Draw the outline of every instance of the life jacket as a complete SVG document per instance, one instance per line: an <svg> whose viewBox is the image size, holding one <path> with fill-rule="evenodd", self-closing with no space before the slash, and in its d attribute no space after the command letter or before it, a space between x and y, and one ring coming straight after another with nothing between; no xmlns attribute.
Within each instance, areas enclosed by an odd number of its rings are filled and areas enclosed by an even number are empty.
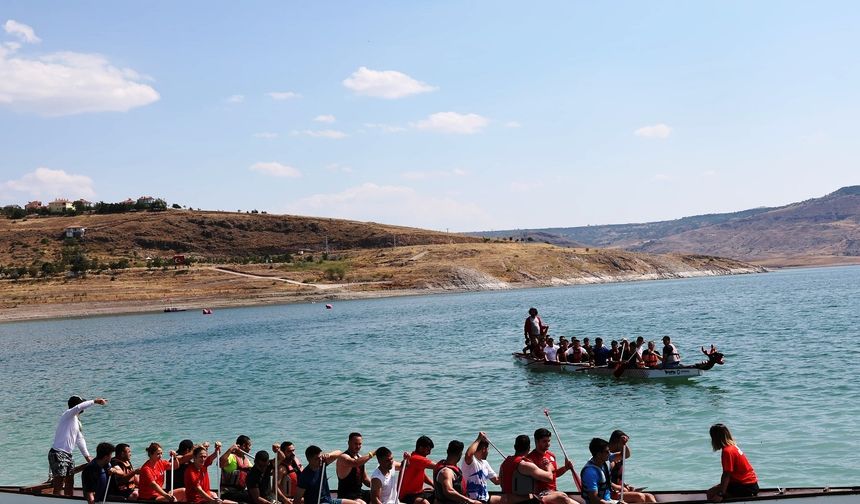
<svg viewBox="0 0 860 504"><path fill-rule="evenodd" d="M649 350L645 350L642 355L643 359L645 365L649 367L656 367L659 362L659 358L656 352Z"/></svg>
<svg viewBox="0 0 860 504"><path fill-rule="evenodd" d="M453 489L459 493L465 494L463 482L462 472L457 465L447 463L447 461L443 459L436 464L433 470L433 482L435 499L433 504L461 504L463 500L452 500L448 499L444 492L441 484L438 480L438 476L443 469L448 468L452 470L454 474L454 478L452 482Z"/></svg>
<svg viewBox="0 0 860 504"><path fill-rule="evenodd" d="M534 492L534 480L529 476L520 473L517 469L519 465L526 457L524 454L517 456L509 456L504 460L500 469L501 477L501 488L503 493L509 495L515 495L528 496Z"/></svg>
<svg viewBox="0 0 860 504"><path fill-rule="evenodd" d="M600 500L603 499L607 492L611 493L610 472L608 461L602 468L591 461L593 460L589 460L580 472L580 476L584 481L586 471L589 467L597 469L601 472L601 478L598 483L597 495L598 501L594 503L590 502L588 492L583 489L580 493L586 504L599 504Z"/></svg>

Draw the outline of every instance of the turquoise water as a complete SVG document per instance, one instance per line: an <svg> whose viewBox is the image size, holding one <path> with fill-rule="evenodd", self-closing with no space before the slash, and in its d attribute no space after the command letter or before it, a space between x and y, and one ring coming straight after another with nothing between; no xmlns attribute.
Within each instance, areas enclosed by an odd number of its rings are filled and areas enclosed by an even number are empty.
<svg viewBox="0 0 860 504"><path fill-rule="evenodd" d="M101 440L131 443L135 466L145 461L144 446L153 440L173 449L181 439L233 441L239 432L252 436L255 451L280 440L293 439L301 453L309 443L328 449L344 448L349 431L362 431L367 448L386 445L396 452L411 449L417 436L427 434L437 443L433 456L441 457L449 439L470 440L483 429L502 450L510 452L514 436L548 425L541 410L549 407L564 443L579 468L588 458L587 441L619 427L629 433L634 454L626 471L628 481L654 489L698 488L719 481L720 457L709 449L708 426L717 421L728 423L766 486L858 484L860 473L860 348L860 267L784 271L759 275L337 302L332 311L319 304L223 309L208 317L192 312L0 324L0 440L9 463L0 464L0 484L30 484L44 480L55 424L70 394L108 397L108 407L95 406L81 416L91 452ZM700 361L699 346L714 343L726 354L726 364L687 384L617 382L607 378L536 373L513 363L509 353L521 347L521 325L529 306L537 306L554 334L612 337L672 335L686 362ZM502 458L492 452L490 461L497 467ZM561 488L572 489L571 479L564 477Z"/></svg>

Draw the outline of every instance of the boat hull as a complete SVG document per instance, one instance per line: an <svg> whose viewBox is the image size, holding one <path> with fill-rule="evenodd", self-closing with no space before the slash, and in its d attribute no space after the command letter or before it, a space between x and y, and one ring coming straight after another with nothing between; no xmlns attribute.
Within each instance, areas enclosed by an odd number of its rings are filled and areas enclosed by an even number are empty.
<svg viewBox="0 0 860 504"><path fill-rule="evenodd" d="M540 361L520 353L513 354L515 360L531 370L536 371L585 374L597 376L614 376L615 369L611 367L593 367L586 364L563 363ZM650 380L654 379L669 380L685 380L700 376L705 372L701 369L690 367L682 367L673 369L651 369L629 368L625 370L621 377L625 379L637 379Z"/></svg>

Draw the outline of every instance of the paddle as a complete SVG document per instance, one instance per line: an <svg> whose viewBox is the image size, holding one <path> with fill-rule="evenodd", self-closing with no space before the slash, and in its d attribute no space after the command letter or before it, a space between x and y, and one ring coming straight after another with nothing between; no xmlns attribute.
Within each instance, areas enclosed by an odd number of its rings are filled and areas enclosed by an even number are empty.
<svg viewBox="0 0 860 504"><path fill-rule="evenodd" d="M171 469L170 474L170 486L169 495L173 496L174 490L174 475L176 468L174 465L175 461L175 456L171 451L170 460L170 465Z"/></svg>
<svg viewBox="0 0 860 504"><path fill-rule="evenodd" d="M104 496L102 502L102 504L104 504L105 503L108 495L112 474L109 472L106 486Z"/></svg>
<svg viewBox="0 0 860 504"><path fill-rule="evenodd" d="M637 355L636 351L634 350L631 355L626 361L622 363L620 361L616 368L613 372L613 376L616 378L620 378L626 370L629 364ZM628 350L629 352L629 345ZM623 356L623 350L622 353Z"/></svg>
<svg viewBox="0 0 860 504"><path fill-rule="evenodd" d="M320 502L321 497L323 480L325 477L325 472L327 464L328 463L323 463L321 467L319 486L317 504L321 504L321 500Z"/></svg>
<svg viewBox="0 0 860 504"><path fill-rule="evenodd" d="M487 438L487 442L504 458L506 459L507 457L492 441Z"/></svg>
<svg viewBox="0 0 860 504"><path fill-rule="evenodd" d="M401 466L398 476L398 480L395 489L394 502L398 503L403 480L403 476L406 468L408 466L409 458L405 458Z"/></svg>
<svg viewBox="0 0 860 504"><path fill-rule="evenodd" d="M217 490L216 494L219 501L221 497L221 487L222 471L220 467L220 463L219 462L217 472L218 476L217 481L218 482L217 486ZM221 459L219 455L221 450L220 442L216 442L216 446L215 453L216 455L215 459L217 460Z"/></svg>
<svg viewBox="0 0 860 504"><path fill-rule="evenodd" d="M566 459L570 460L564 446L562 441L559 436L549 413L548 409L544 408L544 414L548 419L554 434L559 444ZM572 472L573 479L578 491L581 493L582 491L582 484L580 476L574 468ZM570 464L573 464L572 460Z"/></svg>
<svg viewBox="0 0 860 504"><path fill-rule="evenodd" d="M626 435L621 437L622 444L620 464L619 471L620 480L620 484L619 501L623 501L624 495L624 467L626 462L625 458L627 449L626 444Z"/></svg>

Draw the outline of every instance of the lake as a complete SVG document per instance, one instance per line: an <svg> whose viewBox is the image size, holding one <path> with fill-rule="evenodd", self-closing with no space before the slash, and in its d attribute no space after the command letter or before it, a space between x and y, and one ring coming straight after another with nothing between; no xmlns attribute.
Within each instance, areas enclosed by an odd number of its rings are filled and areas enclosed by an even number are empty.
<svg viewBox="0 0 860 504"><path fill-rule="evenodd" d="M762 486L857 485L860 474L860 339L860 266L778 271L766 274L336 302L330 311L318 303L216 310L213 315L185 312L0 324L0 438L9 462L0 465L0 484L35 484L47 478L47 454L58 418L71 394L109 399L107 407L95 406L81 416L91 453L100 440L130 443L135 467L145 460L144 447L153 440L172 450L184 438L232 443L239 433L251 436L255 451L289 438L301 454L310 443L328 450L345 448L348 432L361 431L366 449L386 445L396 453L413 449L416 437L425 434L435 440L434 458L441 458L451 438L469 443L483 429L501 450L511 453L514 436L548 426L542 408L549 408L565 446L579 470L588 459L587 443L620 427L630 435L633 454L625 470L626 481L653 489L701 488L719 482L720 456L710 450L708 427L715 422L727 423L757 471ZM626 382L609 378L536 373L514 363L510 354L522 347L522 324L530 305L538 308L552 335L613 338L642 336L651 341L670 334L687 363L703 360L699 346L714 344L726 355L726 363L687 383ZM569 475L560 480L561 489L574 488ZM491 451L490 461L497 469L502 457ZM555 438L552 451L562 455Z"/></svg>

